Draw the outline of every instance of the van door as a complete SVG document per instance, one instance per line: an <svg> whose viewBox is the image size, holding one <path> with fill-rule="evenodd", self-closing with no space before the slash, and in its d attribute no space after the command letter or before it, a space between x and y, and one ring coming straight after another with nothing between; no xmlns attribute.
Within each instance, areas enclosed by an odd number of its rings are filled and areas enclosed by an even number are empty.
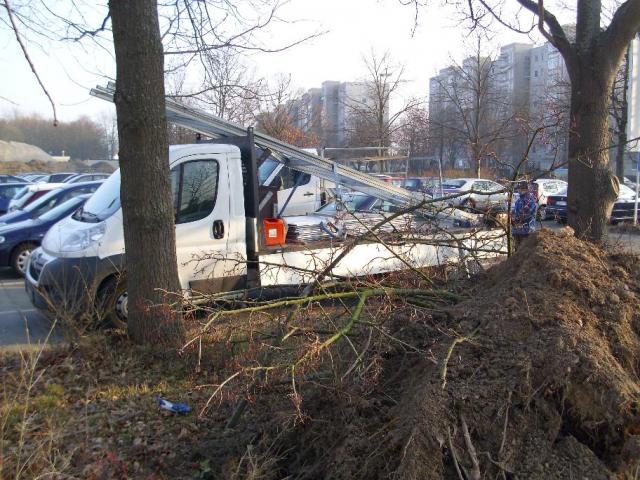
<svg viewBox="0 0 640 480"><path fill-rule="evenodd" d="M278 173L280 180L280 189L277 195L278 212L281 212L288 198L291 196L285 210L281 213L286 216L302 215L316 211L320 205L320 179L314 176L294 170L285 166Z"/></svg>
<svg viewBox="0 0 640 480"><path fill-rule="evenodd" d="M221 157L196 155L185 157L171 169L171 176L176 228L176 250L179 276L182 288L202 292L220 292L226 284L225 277L228 273L226 264L229 230L229 189L226 154Z"/></svg>

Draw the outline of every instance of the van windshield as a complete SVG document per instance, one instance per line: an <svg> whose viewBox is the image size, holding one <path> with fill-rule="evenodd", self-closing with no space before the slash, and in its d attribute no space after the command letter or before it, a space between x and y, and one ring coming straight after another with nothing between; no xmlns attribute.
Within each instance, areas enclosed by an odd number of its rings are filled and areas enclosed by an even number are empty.
<svg viewBox="0 0 640 480"><path fill-rule="evenodd" d="M118 169L98 188L81 209L77 210L72 217L75 220L84 222L95 223L100 222L108 218L120 208L120 170Z"/></svg>
<svg viewBox="0 0 640 480"><path fill-rule="evenodd" d="M280 163L273 158L269 157L260 165L258 170L259 184L263 186L274 171L280 164Z"/></svg>

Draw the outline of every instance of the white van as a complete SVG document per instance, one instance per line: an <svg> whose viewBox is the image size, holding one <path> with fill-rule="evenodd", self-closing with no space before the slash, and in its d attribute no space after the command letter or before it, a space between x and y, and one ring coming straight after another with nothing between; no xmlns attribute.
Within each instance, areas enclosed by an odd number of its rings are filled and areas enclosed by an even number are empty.
<svg viewBox="0 0 640 480"><path fill-rule="evenodd" d="M179 280L185 295L195 295L199 292L232 292L249 288L271 286L297 286L309 282L318 266L329 263L343 246L339 243L324 243L305 245L270 244L266 238L272 233L265 226L269 220L260 218L258 170L254 154L246 155L247 148L229 144L205 143L170 147L170 163L176 223L176 246ZM52 227L43 240L42 246L31 255L26 275L26 288L33 304L45 312L61 307L85 315L99 305L109 320L124 321L127 315L126 266L120 195L120 172L116 171L77 212ZM457 261L468 253L461 250L467 242L478 242L478 236L468 241L457 237L451 230L430 244L419 238L415 244L404 243L393 246L373 242L356 245L334 268L332 273L345 277L384 273L406 268L407 257L415 268L436 265L452 260ZM207 254L207 260L194 263L194 255ZM262 177L271 177L277 169L268 174L263 167ZM496 232L484 232L490 239ZM496 242L502 242L500 232Z"/></svg>

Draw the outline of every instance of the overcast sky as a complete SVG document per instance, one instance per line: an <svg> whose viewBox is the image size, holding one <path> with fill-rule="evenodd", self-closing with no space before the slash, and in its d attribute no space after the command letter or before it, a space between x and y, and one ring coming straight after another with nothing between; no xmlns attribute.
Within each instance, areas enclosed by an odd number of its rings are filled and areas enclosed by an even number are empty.
<svg viewBox="0 0 640 480"><path fill-rule="evenodd" d="M451 57L459 58L463 55L465 39L469 37L469 31L457 20L454 8L433 2L421 12L418 29L411 36L414 20L412 8L400 5L399 0L292 0L279 13L283 18L300 20L294 23L276 25L270 29L269 36L276 44L318 31L328 32L307 43L278 54L252 54L246 60L255 67L257 75L269 77L282 73L291 74L293 85L305 89L319 86L325 80L351 81L361 79L366 75L361 57L372 49L381 52L388 50L396 61L405 65L405 82L402 95L427 96L429 77L448 64ZM84 115L95 116L111 108L103 101L89 97L88 89L115 73L112 56L90 44L48 42L43 45L30 47L33 60L57 105L59 117L68 120ZM6 116L14 113L37 113L50 117L51 111L12 34L5 26L0 26L0 64L3 72L0 76L0 115ZM494 48L513 41L540 42L537 36L531 38L501 29L491 40Z"/></svg>

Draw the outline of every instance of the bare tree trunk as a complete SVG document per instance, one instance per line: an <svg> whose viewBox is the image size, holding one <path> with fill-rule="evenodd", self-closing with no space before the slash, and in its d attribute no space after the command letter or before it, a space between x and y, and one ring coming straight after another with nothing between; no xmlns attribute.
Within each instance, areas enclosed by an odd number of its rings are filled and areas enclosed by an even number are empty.
<svg viewBox="0 0 640 480"><path fill-rule="evenodd" d="M569 225L574 229L577 236L599 243L604 238L613 203L617 197L618 189L618 181L611 173L608 154L609 140L608 119L609 115L608 102L613 74L593 67L597 63L583 60L580 69L572 73L571 124L569 140L569 172L568 213Z"/></svg>
<svg viewBox="0 0 640 480"><path fill-rule="evenodd" d="M117 81L115 99L118 121L121 175L121 197L127 264L127 287L129 295L128 334L135 343L176 343L182 340L184 334L179 315L170 308L162 291L177 292L180 288L178 279L173 208L169 170L167 130L165 112L163 48L160 37L156 2L152 0L109 0L109 9L112 20L114 45L117 64Z"/></svg>

